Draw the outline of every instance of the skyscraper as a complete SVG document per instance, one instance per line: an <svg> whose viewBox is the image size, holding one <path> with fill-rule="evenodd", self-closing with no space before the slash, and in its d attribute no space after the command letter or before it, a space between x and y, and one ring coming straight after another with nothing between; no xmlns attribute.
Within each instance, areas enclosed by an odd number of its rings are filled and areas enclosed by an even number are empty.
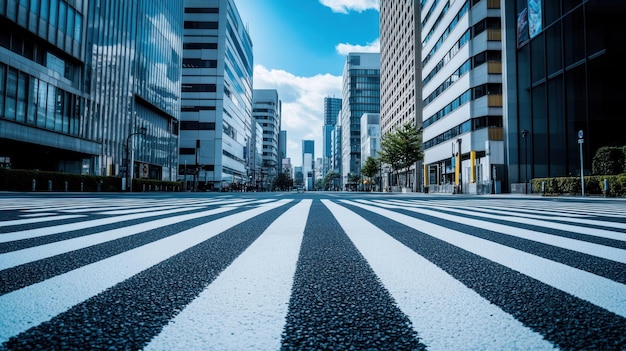
<svg viewBox="0 0 626 351"><path fill-rule="evenodd" d="M342 107L341 115L342 145L342 179L344 185L348 184L349 175L360 175L361 161L360 120L363 113L380 113L380 53L351 53L347 56L343 72Z"/></svg>
<svg viewBox="0 0 626 351"><path fill-rule="evenodd" d="M243 24L233 0L185 0L183 58L182 97L180 136L180 159L181 177L209 190L220 190L233 184L241 184L249 181L246 149L255 144L252 140L252 80L253 58L251 38Z"/></svg>
<svg viewBox="0 0 626 351"><path fill-rule="evenodd" d="M315 159L314 150L314 140L302 140L302 169L304 185L307 190L313 189L313 184L315 177L315 168L314 163Z"/></svg>
<svg viewBox="0 0 626 351"><path fill-rule="evenodd" d="M323 137L323 142L322 175L325 175L332 170L332 159L331 161L332 153L331 134L335 127L339 113L341 112L341 108L342 100L339 98L326 97L324 100L324 114Z"/></svg>
<svg viewBox="0 0 626 351"><path fill-rule="evenodd" d="M276 177L280 171L282 159L279 154L279 142L281 123L281 113L282 109L277 90L273 89L255 89L253 92L253 119L260 124L263 130L263 148L262 152L263 158L263 170L266 175L271 178Z"/></svg>
<svg viewBox="0 0 626 351"><path fill-rule="evenodd" d="M177 159L177 136L180 105L182 34L182 3L163 0L128 2L118 0L104 1L98 4L85 0L66 1L61 0L20 1L0 1L0 25L3 29L0 35L0 157L12 168L35 169L73 173L120 176L129 174L132 168L135 177L169 180L175 179ZM134 160L131 165L129 154Z"/></svg>

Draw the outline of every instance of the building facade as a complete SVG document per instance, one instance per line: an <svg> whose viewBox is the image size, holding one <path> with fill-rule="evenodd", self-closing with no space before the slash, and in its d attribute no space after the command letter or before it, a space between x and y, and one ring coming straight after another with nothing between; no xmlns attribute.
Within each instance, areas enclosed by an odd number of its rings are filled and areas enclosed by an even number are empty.
<svg viewBox="0 0 626 351"><path fill-rule="evenodd" d="M243 23L233 0L184 0L184 24L181 123L180 124L180 167L179 178L186 181L187 187L217 191L235 186L239 186L249 181L249 170L247 150L254 145L252 138L252 80L253 58L251 39Z"/></svg>
<svg viewBox="0 0 626 351"><path fill-rule="evenodd" d="M270 181L276 177L280 171L282 159L279 150L279 146L281 122L281 102L279 98L277 90L271 89L255 89L253 92L253 120L260 124L263 130L263 147L262 152L263 162L262 171L266 178Z"/></svg>
<svg viewBox="0 0 626 351"><path fill-rule="evenodd" d="M380 127L380 114L366 113L361 118L361 156L364 161L369 157L376 158L380 149L381 134Z"/></svg>
<svg viewBox="0 0 626 351"><path fill-rule="evenodd" d="M178 120L180 113L182 34L182 3L165 1L140 1L129 3L119 0L98 3L86 0L65 1L59 0L22 1L7 0L0 2L0 23L3 29L0 39L0 156L6 167L86 174L148 178L174 181L178 159Z"/></svg>
<svg viewBox="0 0 626 351"><path fill-rule="evenodd" d="M315 177L315 167L314 163L315 159L314 151L315 149L314 144L314 140L302 140L302 170L303 176L304 186L306 190L312 190Z"/></svg>
<svg viewBox="0 0 626 351"><path fill-rule="evenodd" d="M626 92L624 85L626 73L623 68L626 33L623 28L623 20L626 15L626 3L619 1L585 0L573 1L562 1L517 0L503 2L506 39L505 123L506 131L508 178L511 192L525 192L523 184L538 177L581 176L581 148L583 163L582 174L591 174L591 161L597 149L603 146L626 146L626 134L623 129L626 119L621 111L623 98Z"/></svg>
<svg viewBox="0 0 626 351"><path fill-rule="evenodd" d="M469 1L450 2L425 1L421 13L421 36L422 98L424 165L423 179L425 188L432 192L489 193L496 191L496 184L503 180L504 172L503 112L501 18L500 1L495 0Z"/></svg>
<svg viewBox="0 0 626 351"><path fill-rule="evenodd" d="M333 170L332 165L332 150L331 135L337 123L338 116L341 111L342 100L340 98L326 97L324 100L324 111L323 140L322 175L325 175Z"/></svg>
<svg viewBox="0 0 626 351"><path fill-rule="evenodd" d="M341 115L342 149L342 178L344 186L348 185L349 176L360 176L361 161L360 118L365 113L380 113L380 53L351 53L347 56L343 72L342 105Z"/></svg>

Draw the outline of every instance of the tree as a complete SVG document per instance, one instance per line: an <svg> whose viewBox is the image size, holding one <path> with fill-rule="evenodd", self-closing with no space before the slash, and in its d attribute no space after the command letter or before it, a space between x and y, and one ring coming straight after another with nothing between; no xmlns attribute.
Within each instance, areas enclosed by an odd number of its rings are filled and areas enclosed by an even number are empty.
<svg viewBox="0 0 626 351"><path fill-rule="evenodd" d="M361 174L371 179L373 177L377 174L380 168L380 161L374 157L368 156L368 157L363 165L361 170Z"/></svg>
<svg viewBox="0 0 626 351"><path fill-rule="evenodd" d="M405 123L402 128L393 131L383 136L381 143L381 150L378 155L381 161L391 166L392 170L398 178L401 170L408 171L410 167L418 161L423 159L422 144L422 129L410 123ZM409 187L409 177L406 177L406 186Z"/></svg>
<svg viewBox="0 0 626 351"><path fill-rule="evenodd" d="M592 163L592 173L596 175L615 175L626 172L625 162L626 156L626 147L607 147L609 146L599 148L593 158Z"/></svg>
<svg viewBox="0 0 626 351"><path fill-rule="evenodd" d="M293 185L293 181L291 177L289 172L283 172L278 174L278 175L274 180L273 188L283 191L290 189Z"/></svg>
<svg viewBox="0 0 626 351"><path fill-rule="evenodd" d="M329 171L331 172L327 173L323 180L323 187L325 190L329 190L333 185L335 179L340 179L341 175L333 171Z"/></svg>

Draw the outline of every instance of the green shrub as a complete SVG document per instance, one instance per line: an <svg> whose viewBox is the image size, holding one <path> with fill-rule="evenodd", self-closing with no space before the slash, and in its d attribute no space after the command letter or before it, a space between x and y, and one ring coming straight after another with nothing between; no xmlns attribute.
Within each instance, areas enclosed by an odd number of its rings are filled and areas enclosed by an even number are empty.
<svg viewBox="0 0 626 351"><path fill-rule="evenodd" d="M597 175L615 175L626 172L625 163L626 158L625 153L626 147L601 147L596 152L592 161L592 174Z"/></svg>

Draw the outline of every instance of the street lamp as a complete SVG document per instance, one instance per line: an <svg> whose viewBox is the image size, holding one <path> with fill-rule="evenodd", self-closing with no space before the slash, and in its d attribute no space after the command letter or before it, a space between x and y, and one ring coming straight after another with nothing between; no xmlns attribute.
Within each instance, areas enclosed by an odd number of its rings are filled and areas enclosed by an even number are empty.
<svg viewBox="0 0 626 351"><path fill-rule="evenodd" d="M527 185L528 179L528 165L527 144L527 139L529 132L529 131L525 129L521 131L521 135L524 141L525 161L525 183L524 181L525 189L525 194L528 194L528 183Z"/></svg>
<svg viewBox="0 0 626 351"><path fill-rule="evenodd" d="M126 158L129 163L126 174L127 175L128 185L129 191L132 192L132 183L134 167L134 145L132 149L129 147L129 143L132 136L137 135L146 135L147 130L145 127L141 127L138 131L130 134L126 139ZM130 159L128 158L130 153Z"/></svg>

